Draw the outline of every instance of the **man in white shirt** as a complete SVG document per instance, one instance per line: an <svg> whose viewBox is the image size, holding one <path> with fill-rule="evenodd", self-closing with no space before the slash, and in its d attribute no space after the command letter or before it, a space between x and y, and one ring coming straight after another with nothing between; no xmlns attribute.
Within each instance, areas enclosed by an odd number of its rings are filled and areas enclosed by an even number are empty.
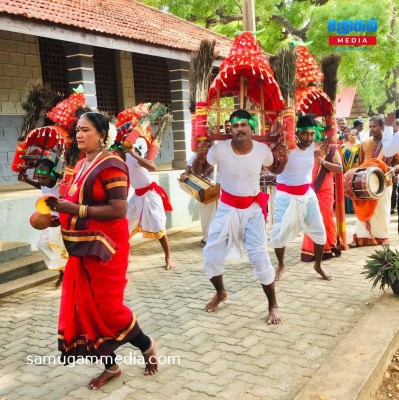
<svg viewBox="0 0 399 400"><path fill-rule="evenodd" d="M270 245L274 248L279 263L276 273L276 279L280 278L285 269L284 258L285 248L287 241L301 231L307 234L314 243L314 251L315 261L314 268L325 281L333 278L321 266L323 252L326 241L326 233L316 194L311 186L312 180L312 171L314 164L314 140L317 123L310 115L305 115L298 118L296 132L297 148L291 151L285 169L277 178L276 192L274 206L274 222L271 233ZM327 162L319 157L321 165Z"/></svg>
<svg viewBox="0 0 399 400"><path fill-rule="evenodd" d="M217 165L222 192L216 214L210 226L207 243L204 249L204 266L208 277L216 290L216 294L206 306L205 311L214 312L222 301L226 300L227 296L223 281L224 263L227 258L242 258L242 245L246 248L249 260L268 300L268 314L265 321L269 324L277 324L281 323L275 292L275 271L271 264L267 249L267 240L265 230L265 218L267 197L265 193L260 192L260 173L263 166L267 166L272 172L278 173L282 171L287 160L288 151L286 145L280 145L276 150L278 154L275 159L270 148L263 143L252 141L251 136L257 122L247 110L236 110L230 117L232 138L215 144L209 150L209 145L205 141L199 144L197 155L193 162L193 172L200 175L211 166Z"/></svg>

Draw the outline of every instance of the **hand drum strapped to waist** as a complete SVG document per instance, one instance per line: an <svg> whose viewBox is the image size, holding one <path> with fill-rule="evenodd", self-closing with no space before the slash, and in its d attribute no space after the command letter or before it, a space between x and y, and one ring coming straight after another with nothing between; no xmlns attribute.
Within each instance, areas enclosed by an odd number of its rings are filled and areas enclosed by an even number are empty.
<svg viewBox="0 0 399 400"><path fill-rule="evenodd" d="M385 191L386 185L386 178L382 170L377 167L370 167L366 168L353 168L347 171L344 175L344 186L345 196L353 200L362 200L379 199Z"/></svg>
<svg viewBox="0 0 399 400"><path fill-rule="evenodd" d="M267 192L267 188L270 187L275 187L276 185L276 181L277 175L267 171L268 172L262 172L260 176L260 190L263 192Z"/></svg>
<svg viewBox="0 0 399 400"><path fill-rule="evenodd" d="M219 199L220 195L220 184L206 178L196 175L192 173L189 173L187 178L182 182L178 178L178 182L182 190L183 190L191 196L202 203L207 204Z"/></svg>

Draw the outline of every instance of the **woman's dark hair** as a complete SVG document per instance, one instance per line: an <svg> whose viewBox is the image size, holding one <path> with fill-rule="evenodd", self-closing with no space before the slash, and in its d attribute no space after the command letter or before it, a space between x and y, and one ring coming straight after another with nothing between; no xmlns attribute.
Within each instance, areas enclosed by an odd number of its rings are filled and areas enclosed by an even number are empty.
<svg viewBox="0 0 399 400"><path fill-rule="evenodd" d="M85 112L85 113L81 115L79 119L84 118L86 118L94 125L98 132L105 132L104 141L104 143L107 139L109 128L109 122L108 120L103 114L95 112Z"/></svg>
<svg viewBox="0 0 399 400"><path fill-rule="evenodd" d="M239 118L247 119L251 119L252 115L247 111L243 109L240 109L235 111L230 115L229 119L230 123L232 119L236 117Z"/></svg>
<svg viewBox="0 0 399 400"><path fill-rule="evenodd" d="M304 114L306 115L299 116L297 122L296 126L297 128L310 127L316 127L317 125L317 123L313 116L309 114Z"/></svg>

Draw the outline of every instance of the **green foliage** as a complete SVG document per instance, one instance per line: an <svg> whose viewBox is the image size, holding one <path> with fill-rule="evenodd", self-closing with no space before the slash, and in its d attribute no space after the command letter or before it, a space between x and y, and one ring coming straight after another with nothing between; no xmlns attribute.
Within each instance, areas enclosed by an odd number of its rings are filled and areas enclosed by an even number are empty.
<svg viewBox="0 0 399 400"><path fill-rule="evenodd" d="M257 20L256 29L267 28L257 38L267 53L274 54L290 41L304 40L313 42L309 47L310 52L320 61L322 56L337 51L342 56L338 74L339 81L345 85L356 86L367 108L371 107L376 114L378 109L386 112L399 105L399 94L394 92L395 84L399 87L399 0L381 0L377 2L368 0L329 0L321 2L306 0L255 0L255 13ZM230 37L234 37L234 31L243 29L241 21L228 22L222 18L242 13L241 0L221 0L217 2L209 0L143 0L144 3L152 5L204 26L208 24L210 29ZM343 20L370 19L375 17L378 21L377 46L366 46L367 50L342 51L328 44L329 33L327 29L328 19Z"/></svg>
<svg viewBox="0 0 399 400"><path fill-rule="evenodd" d="M384 290L385 286L391 286L394 282L399 280L399 252L396 250L390 250L389 245L385 246L384 245L382 250L376 250L372 255L368 257L369 259L364 267L365 271L361 273L366 275L366 278L373 282L372 287L373 290L378 284L380 289Z"/></svg>

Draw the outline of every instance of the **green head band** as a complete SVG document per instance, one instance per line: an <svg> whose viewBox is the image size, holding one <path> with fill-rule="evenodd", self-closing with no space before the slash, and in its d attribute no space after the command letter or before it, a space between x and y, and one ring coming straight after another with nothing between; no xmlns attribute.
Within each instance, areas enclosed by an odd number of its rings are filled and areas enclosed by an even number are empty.
<svg viewBox="0 0 399 400"><path fill-rule="evenodd" d="M37 175L43 175L41 176L49 175L52 180L57 180L58 178L56 174L55 175L56 167L55 167L50 171L42 170L37 168L35 171Z"/></svg>
<svg viewBox="0 0 399 400"><path fill-rule="evenodd" d="M55 172L56 171L56 167L55 167L50 171L50 175L51 179L56 181L58 178Z"/></svg>
<svg viewBox="0 0 399 400"><path fill-rule="evenodd" d="M108 150L111 151L118 150L116 151L124 152L124 147L122 145L118 145L112 144L114 145L110 146Z"/></svg>
<svg viewBox="0 0 399 400"><path fill-rule="evenodd" d="M230 120L231 124L244 120L249 122L248 123L254 131L257 129L258 125L258 120L255 116L251 116L251 118L235 117Z"/></svg>
<svg viewBox="0 0 399 400"><path fill-rule="evenodd" d="M49 171L38 169L35 170L36 174L41 175L49 175Z"/></svg>

